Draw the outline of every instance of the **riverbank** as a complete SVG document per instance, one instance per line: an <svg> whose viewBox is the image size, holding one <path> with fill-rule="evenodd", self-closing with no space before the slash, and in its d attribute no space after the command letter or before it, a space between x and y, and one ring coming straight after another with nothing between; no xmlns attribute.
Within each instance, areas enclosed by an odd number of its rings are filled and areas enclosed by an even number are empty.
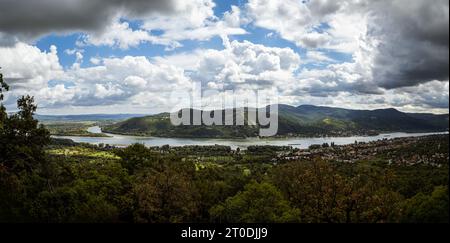
<svg viewBox="0 0 450 243"><path fill-rule="evenodd" d="M350 132L338 132L326 134L305 135L301 134L277 135L268 137L253 136L249 137L243 136L242 137L236 136L231 136L209 137L210 136L202 137L185 136L179 135L173 136L169 135L163 136L131 132L129 133L112 131L108 130L104 130L104 128L98 128L106 134L111 134L116 135L137 137L146 138L152 137L157 138L187 139L270 139L282 139L305 138L328 137L343 137L341 138L350 137L373 137L385 134L396 133L409 133L413 134L422 133L426 134L439 133L445 133L449 131L372 131Z"/></svg>
<svg viewBox="0 0 450 243"><path fill-rule="evenodd" d="M210 145L222 145L229 146L233 149L241 148L245 149L249 146L256 145L290 146L303 149L313 145L326 143L331 144L342 145L351 144L355 142L367 142L400 137L413 137L437 134L448 134L448 132L442 133L386 133L375 136L362 136L340 137L306 137L272 138L254 138L232 139L217 139L195 138L170 138L134 136L103 133L109 137L88 137L66 136L54 136L57 138L69 139L79 143L102 144L107 144L113 146L127 146L132 144L139 143L149 146L161 146L165 145L174 146L197 145L201 146ZM91 127L88 131L95 133L103 132L99 127Z"/></svg>

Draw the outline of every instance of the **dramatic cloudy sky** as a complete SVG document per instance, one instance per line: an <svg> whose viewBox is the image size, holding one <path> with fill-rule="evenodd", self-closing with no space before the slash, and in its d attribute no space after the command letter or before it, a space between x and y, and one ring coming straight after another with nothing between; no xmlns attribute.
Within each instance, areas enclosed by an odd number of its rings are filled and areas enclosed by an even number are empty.
<svg viewBox="0 0 450 243"><path fill-rule="evenodd" d="M14 108L16 96L27 94L34 95L39 105L39 114L99 113L152 113L170 110L174 104L169 100L171 91L189 89L193 82L201 82L204 88L232 89L247 94L256 89L276 91L280 95L280 103L295 105L310 104L362 109L393 107L403 111L449 113L449 0L196 0L0 0L0 68L11 88L4 102L10 109Z"/></svg>

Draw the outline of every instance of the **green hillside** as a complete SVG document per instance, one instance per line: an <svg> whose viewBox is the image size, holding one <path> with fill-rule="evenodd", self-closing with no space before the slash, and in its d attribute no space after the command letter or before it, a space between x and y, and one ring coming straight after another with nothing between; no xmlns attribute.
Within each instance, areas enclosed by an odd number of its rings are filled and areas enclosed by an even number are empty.
<svg viewBox="0 0 450 243"><path fill-rule="evenodd" d="M448 114L444 115L409 113L404 113L394 109L364 110L355 110L327 107L307 105L297 106L279 105L278 118L279 119L278 136L318 136L329 135L342 136L375 134L381 132L425 132L448 131ZM103 127L104 132L120 134L149 136L166 137L213 138L229 138L256 137L259 133L259 124L251 126L247 125L243 126L207 126L203 125L199 126L186 125L178 126L173 126L170 121L170 113L162 113L156 115L133 118L127 120ZM223 122L225 118L225 110L214 112L222 112ZM246 108L245 113L245 124L247 124L247 115L248 111ZM234 121L236 121L236 110L233 109ZM192 110L189 111L193 114Z"/></svg>

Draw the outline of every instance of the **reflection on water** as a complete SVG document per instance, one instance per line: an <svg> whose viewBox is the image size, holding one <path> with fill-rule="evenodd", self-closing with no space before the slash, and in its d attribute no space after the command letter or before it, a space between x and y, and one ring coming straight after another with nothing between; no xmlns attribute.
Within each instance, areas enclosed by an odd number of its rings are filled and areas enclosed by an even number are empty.
<svg viewBox="0 0 450 243"><path fill-rule="evenodd" d="M100 143L118 146L127 146L136 143L144 144L147 146L158 146L167 145L174 146L197 145L224 145L229 146L233 149L240 148L245 148L251 145L264 145L291 146L297 148L307 148L313 144L320 144L333 142L337 145L342 145L354 143L355 141L362 142L367 142L374 141L386 138L392 138L418 136L422 136L436 134L445 134L443 133L408 133L398 132L396 133L381 134L376 136L363 136L341 137L322 137L300 138L266 138L262 139L258 138L236 139L212 139L178 138L141 137L110 134L106 134L111 137L87 137L65 136L56 136L54 137L71 139L76 142L83 143L100 144ZM89 132L94 133L101 133L101 128L97 126L88 129Z"/></svg>

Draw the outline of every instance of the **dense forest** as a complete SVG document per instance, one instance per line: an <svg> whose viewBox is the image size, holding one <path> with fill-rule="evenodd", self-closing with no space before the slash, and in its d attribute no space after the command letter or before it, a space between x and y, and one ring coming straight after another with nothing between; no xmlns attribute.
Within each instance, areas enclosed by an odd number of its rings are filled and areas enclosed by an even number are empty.
<svg viewBox="0 0 450 243"><path fill-rule="evenodd" d="M432 136L414 141L407 145L385 150L370 159L362 159L352 163L329 160L320 157L287 159L282 156L300 152L287 147L250 147L246 150L233 150L225 146L190 146L173 148L168 146L150 148L137 144L124 148L115 148L104 145L75 144L69 141L51 139L48 130L33 117L37 107L32 97L24 96L17 101L19 112L9 115L4 106L0 107L0 222L137 222L141 223L190 222L268 222L328 223L439 222L449 222L448 161L448 135ZM391 160L426 160L422 157L432 158L433 163L403 164L393 164ZM309 153L314 150L341 151L339 147L323 145L304 152ZM3 93L9 88L0 75L0 103L3 99Z"/></svg>

